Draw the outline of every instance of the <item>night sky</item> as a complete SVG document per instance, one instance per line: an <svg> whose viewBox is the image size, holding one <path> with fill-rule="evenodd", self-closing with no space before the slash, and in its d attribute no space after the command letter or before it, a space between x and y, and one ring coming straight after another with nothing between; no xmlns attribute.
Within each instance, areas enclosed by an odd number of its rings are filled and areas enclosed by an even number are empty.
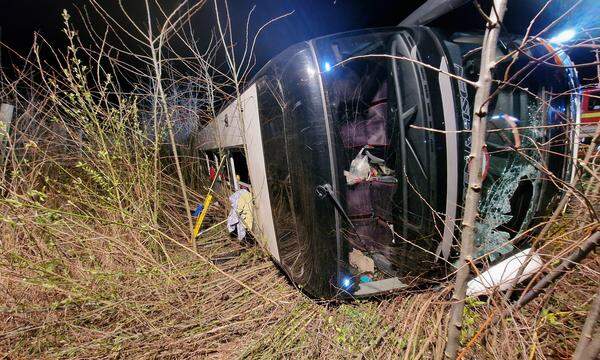
<svg viewBox="0 0 600 360"><path fill-rule="evenodd" d="M229 4L236 41L242 43L246 18L252 6L256 5L251 24L251 33L270 19L291 11L293 14L273 24L263 32L256 45L257 69L269 59L290 45L310 38L348 30L371 27L394 26L421 4L422 0L231 0ZM39 32L57 48L64 47L64 36L60 31L62 24L61 12L63 8L68 8L77 22L76 4L82 10L88 0L0 0L0 22L2 42L20 53L26 53L30 47L34 31ZM523 33L530 20L544 4L546 0L510 0L505 22L506 32ZM483 22L474 5L470 3L459 10L442 17L431 25L454 31L465 31L483 28ZM600 27L600 0L584 0L575 12L552 29L554 33L571 26ZM194 18L193 26L200 39L207 39L215 22L213 0L209 0L207 5ZM540 30L566 11L577 0L554 0L534 27L534 33ZM129 13L141 21L145 18L144 0L125 0L124 4ZM109 12L117 17L121 16L117 0L98 0ZM575 60L581 62L593 61L589 50L575 52ZM8 50L2 49L2 62L4 66L15 59ZM161 5L166 9L173 8L181 0L160 0ZM489 7L489 0L482 0L483 7ZM220 0L221 9L224 3Z"/></svg>
<svg viewBox="0 0 600 360"><path fill-rule="evenodd" d="M264 62L290 45L311 38L337 32L368 27L393 26L421 4L423 0L357 0L353 1L343 0L230 0L229 5L234 31L238 36L238 41L242 43L246 20L252 6L256 5L251 24L251 33L270 19L292 11L295 12L286 18L273 24L263 32L257 43L256 51L259 63ZM88 1L82 0L0 0L0 25L2 29L2 42L22 53L30 49L33 31L41 32L51 43L57 44L57 47L64 46L64 36L60 31L62 24L61 12L63 8L68 8L73 15L76 11L74 5L82 9ZM215 23L215 14L213 0L209 0L206 5L194 18L194 31L207 37ZM127 0L123 2L128 12L140 22L145 20L145 9L143 0ZM100 0L106 9L117 17L122 15L117 0ZM181 0L162 0L161 5L168 9L173 9ZM220 9L224 3L220 0ZM4 58L8 51L4 50Z"/></svg>

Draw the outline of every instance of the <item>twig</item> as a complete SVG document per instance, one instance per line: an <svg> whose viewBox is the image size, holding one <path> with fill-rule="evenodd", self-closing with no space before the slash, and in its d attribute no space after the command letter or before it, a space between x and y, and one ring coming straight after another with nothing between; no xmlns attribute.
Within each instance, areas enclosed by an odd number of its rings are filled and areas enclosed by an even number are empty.
<svg viewBox="0 0 600 360"><path fill-rule="evenodd" d="M597 247L600 240L600 232L597 231L589 237L567 258L562 261L560 265L555 268L545 276L529 291L523 294L521 298L511 307L505 310L498 315L498 312L493 312L480 327L474 337L465 348L464 352L472 346L471 342L473 342L475 338L479 338L489 326L497 324L502 319L510 315L515 311L519 310L540 295L544 289L553 283L580 262L592 251Z"/></svg>
<svg viewBox="0 0 600 360"><path fill-rule="evenodd" d="M562 261L560 265L555 268L544 277L534 286L529 291L524 293L515 305L515 309L520 309L536 297L549 285L560 278L568 271L585 258L590 252L594 250L600 241L600 231L597 231L589 237L567 258Z"/></svg>
<svg viewBox="0 0 600 360"><path fill-rule="evenodd" d="M581 176L581 173L576 173L572 178L569 184L567 192L562 197L559 203L553 213L537 236L533 243L533 249L536 249L539 245L540 240L543 238L558 218L567 204L570 198L574 193L574 189ZM511 286L506 295L506 298L510 298L516 287L518 279L520 279L526 267L529 263L535 251L530 251L526 258L519 268ZM579 162L583 167L590 161L600 136L600 122L597 126L594 136L583 160ZM577 153L572 155L576 157Z"/></svg>

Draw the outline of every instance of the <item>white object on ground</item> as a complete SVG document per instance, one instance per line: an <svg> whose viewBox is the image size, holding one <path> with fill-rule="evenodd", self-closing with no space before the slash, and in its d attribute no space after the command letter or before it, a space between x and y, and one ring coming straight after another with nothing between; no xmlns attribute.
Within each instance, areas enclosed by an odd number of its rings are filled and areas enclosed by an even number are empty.
<svg viewBox="0 0 600 360"><path fill-rule="evenodd" d="M491 267L486 271L482 273L477 277L468 282L466 296L475 296L490 293L494 290L503 291L508 290L513 283L521 266L526 260L532 248L528 248L514 255ZM543 261L537 253L534 253L525 268L517 283L524 281L539 270L543 266Z"/></svg>
<svg viewBox="0 0 600 360"><path fill-rule="evenodd" d="M247 228L251 228L253 222L252 199L250 192L244 189L241 189L232 194L229 198L231 205L231 209L227 221L227 226L230 233L236 230L238 239L241 240L245 237Z"/></svg>

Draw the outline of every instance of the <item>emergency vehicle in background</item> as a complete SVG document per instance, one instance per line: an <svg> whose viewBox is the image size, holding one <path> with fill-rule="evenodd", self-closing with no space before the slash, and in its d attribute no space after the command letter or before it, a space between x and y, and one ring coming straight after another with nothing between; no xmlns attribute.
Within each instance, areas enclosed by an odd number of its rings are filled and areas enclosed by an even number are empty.
<svg viewBox="0 0 600 360"><path fill-rule="evenodd" d="M597 126L600 122L600 87L583 91L581 113L581 125L580 136L586 138L592 137L596 131Z"/></svg>

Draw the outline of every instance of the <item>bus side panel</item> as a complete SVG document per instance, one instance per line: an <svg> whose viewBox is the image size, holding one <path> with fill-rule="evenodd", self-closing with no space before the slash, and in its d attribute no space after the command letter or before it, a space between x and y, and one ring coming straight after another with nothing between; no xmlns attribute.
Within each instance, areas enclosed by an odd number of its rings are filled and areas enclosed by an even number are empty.
<svg viewBox="0 0 600 360"><path fill-rule="evenodd" d="M200 131L198 138L198 143L201 149L206 150L212 150L220 148L240 147L243 146L242 124L241 126L237 100L227 106L222 112L218 114L216 118ZM243 97L247 92L246 92L241 96Z"/></svg>
<svg viewBox="0 0 600 360"><path fill-rule="evenodd" d="M241 95L241 99L243 110L243 117L242 122L244 126L244 133L246 144L246 155L249 174L255 207L255 220L253 232L257 238L268 250L277 261L280 261L273 219L266 172L265 161L259 117L257 93L256 85L253 85Z"/></svg>

